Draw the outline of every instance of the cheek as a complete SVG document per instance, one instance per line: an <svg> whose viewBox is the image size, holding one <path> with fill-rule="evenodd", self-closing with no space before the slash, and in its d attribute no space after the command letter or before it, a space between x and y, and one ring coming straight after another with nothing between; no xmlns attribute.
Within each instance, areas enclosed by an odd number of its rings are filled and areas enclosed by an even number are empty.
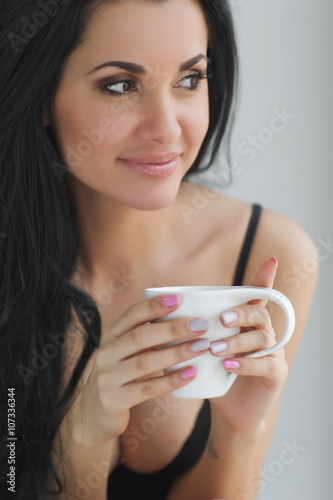
<svg viewBox="0 0 333 500"><path fill-rule="evenodd" d="M60 153L64 161L70 168L74 168L79 165L83 169L96 161L99 155L103 154L104 147L107 147L110 153L110 146L115 146L120 143L124 134L124 113L120 110L112 110L110 105L97 106L93 103L89 104L89 99L83 99L78 96L62 96L61 94L55 99L54 110L54 128Z"/></svg>
<svg viewBox="0 0 333 500"><path fill-rule="evenodd" d="M209 109L208 98L196 104L195 106L189 107L183 117L183 123L182 125L183 133L189 147L189 151L191 151L191 155L195 158L200 148L206 134L208 130L209 124Z"/></svg>

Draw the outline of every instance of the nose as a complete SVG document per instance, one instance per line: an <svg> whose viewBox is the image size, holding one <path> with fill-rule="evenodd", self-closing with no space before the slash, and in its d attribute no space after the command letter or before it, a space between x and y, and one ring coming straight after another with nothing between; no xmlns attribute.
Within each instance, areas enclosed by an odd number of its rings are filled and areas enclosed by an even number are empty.
<svg viewBox="0 0 333 500"><path fill-rule="evenodd" d="M177 113L177 103L169 96L161 94L150 97L142 103L143 112L140 115L140 122L137 129L137 133L140 139L146 141L155 141L164 144L169 144L174 143L175 139L181 137L182 131L179 113Z"/></svg>

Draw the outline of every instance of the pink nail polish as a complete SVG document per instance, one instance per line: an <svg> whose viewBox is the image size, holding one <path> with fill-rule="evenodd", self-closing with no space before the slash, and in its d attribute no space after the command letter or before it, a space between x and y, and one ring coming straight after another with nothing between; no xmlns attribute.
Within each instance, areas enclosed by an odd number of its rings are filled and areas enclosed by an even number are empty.
<svg viewBox="0 0 333 500"><path fill-rule="evenodd" d="M179 295L172 295L165 297L162 301L162 305L165 307L174 307L179 304Z"/></svg>
<svg viewBox="0 0 333 500"><path fill-rule="evenodd" d="M181 373L181 377L183 380L187 380L195 377L196 373L196 372L195 368L191 367L189 368L188 368Z"/></svg>
<svg viewBox="0 0 333 500"><path fill-rule="evenodd" d="M223 361L223 365L225 369L227 369L236 370L240 368L240 364L239 362L235 360L226 359Z"/></svg>
<svg viewBox="0 0 333 500"><path fill-rule="evenodd" d="M278 260L274 257L271 258L271 259L274 263L276 268L278 268Z"/></svg>

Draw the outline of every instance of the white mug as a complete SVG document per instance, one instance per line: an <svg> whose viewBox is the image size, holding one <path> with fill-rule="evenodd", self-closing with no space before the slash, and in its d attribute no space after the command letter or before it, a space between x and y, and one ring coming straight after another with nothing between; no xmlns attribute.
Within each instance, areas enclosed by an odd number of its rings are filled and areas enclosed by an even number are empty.
<svg viewBox="0 0 333 500"><path fill-rule="evenodd" d="M276 303L284 312L286 320L285 330L283 336L276 344L269 348L249 354L245 357L257 358L268 355L283 347L290 339L293 333L295 325L295 316L293 308L289 300L280 292L270 288L243 286L220 287L216 286L177 286L173 287L167 287L149 288L145 290L145 298L149 299L159 295L179 295L180 299L179 306L175 311L157 320L162 321L179 318L194 317L209 319L209 330L201 336L212 342L237 334L241 330L237 328L224 328L220 321L220 313L227 310L247 303L252 300L259 299L269 300ZM219 397L225 395L236 379L237 374L227 372L223 366L223 360L227 357L216 357L210 351L191 360L176 364L164 370L165 374L183 368L190 365L195 367L197 375L189 384L172 392L173 396L181 398L200 399ZM161 349L184 341L178 341L160 346Z"/></svg>

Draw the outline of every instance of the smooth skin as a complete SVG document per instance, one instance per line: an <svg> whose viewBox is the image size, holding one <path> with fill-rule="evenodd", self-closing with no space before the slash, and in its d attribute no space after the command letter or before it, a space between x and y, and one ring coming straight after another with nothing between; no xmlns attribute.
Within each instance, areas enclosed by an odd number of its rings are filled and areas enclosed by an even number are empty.
<svg viewBox="0 0 333 500"><path fill-rule="evenodd" d="M68 458L65 468L53 459L66 483L65 490L73 498L88 498L79 487L100 463L103 472L89 494L92 500L106 500L107 477L121 455L127 466L139 472L153 472L162 468L175 457L193 428L202 401L171 398L170 392L191 382L181 370L165 376L162 369L182 361L189 361L202 354L191 349L193 338L204 334L190 330L192 318L155 323L156 319L176 309L177 305L163 305L163 296L144 301L143 290L151 286L202 285L231 285L239 253L252 210L248 204L182 180L197 155L208 127L208 85L206 80L208 31L200 4L193 0L170 0L160 5L142 0L125 0L100 6L90 21L84 42L69 56L52 108L45 112L45 126L50 125L64 159L72 170L66 175L76 197L79 215L81 246L73 281L90 293L99 307L102 321L101 344L88 363L72 403L65 416L55 443L57 448L60 436ZM212 423L208 442L202 457L194 468L173 483L167 500L209 500L213 498L256 499L255 487L248 479L262 466L273 431L288 371L299 344L309 310L317 273L313 271L298 288L288 277L293 266L301 266L305 258L317 255L313 242L294 222L272 211L263 210L243 284L277 288L290 299L295 309L297 324L293 338L284 349L259 359L244 358L242 354L271 347L284 330L283 313L260 301L233 309L239 319L228 327L241 326L241 334L227 339L228 350L215 356L229 355L240 364L238 369L227 369L240 375L225 397L211 399ZM64 389L82 349L82 338L73 325L68 337L68 359L60 391ZM161 402L171 409L150 435L142 433L141 423L154 415ZM175 159L175 168L164 176L157 174L156 162L165 163L171 154ZM81 144L96 130L102 131L85 151ZM133 159L156 173L150 175L132 167ZM155 347L176 340L187 341L162 351ZM119 61L139 65L135 71L119 67ZM192 209L191 216L184 217L184 207ZM198 198L207 201L198 207Z"/></svg>

